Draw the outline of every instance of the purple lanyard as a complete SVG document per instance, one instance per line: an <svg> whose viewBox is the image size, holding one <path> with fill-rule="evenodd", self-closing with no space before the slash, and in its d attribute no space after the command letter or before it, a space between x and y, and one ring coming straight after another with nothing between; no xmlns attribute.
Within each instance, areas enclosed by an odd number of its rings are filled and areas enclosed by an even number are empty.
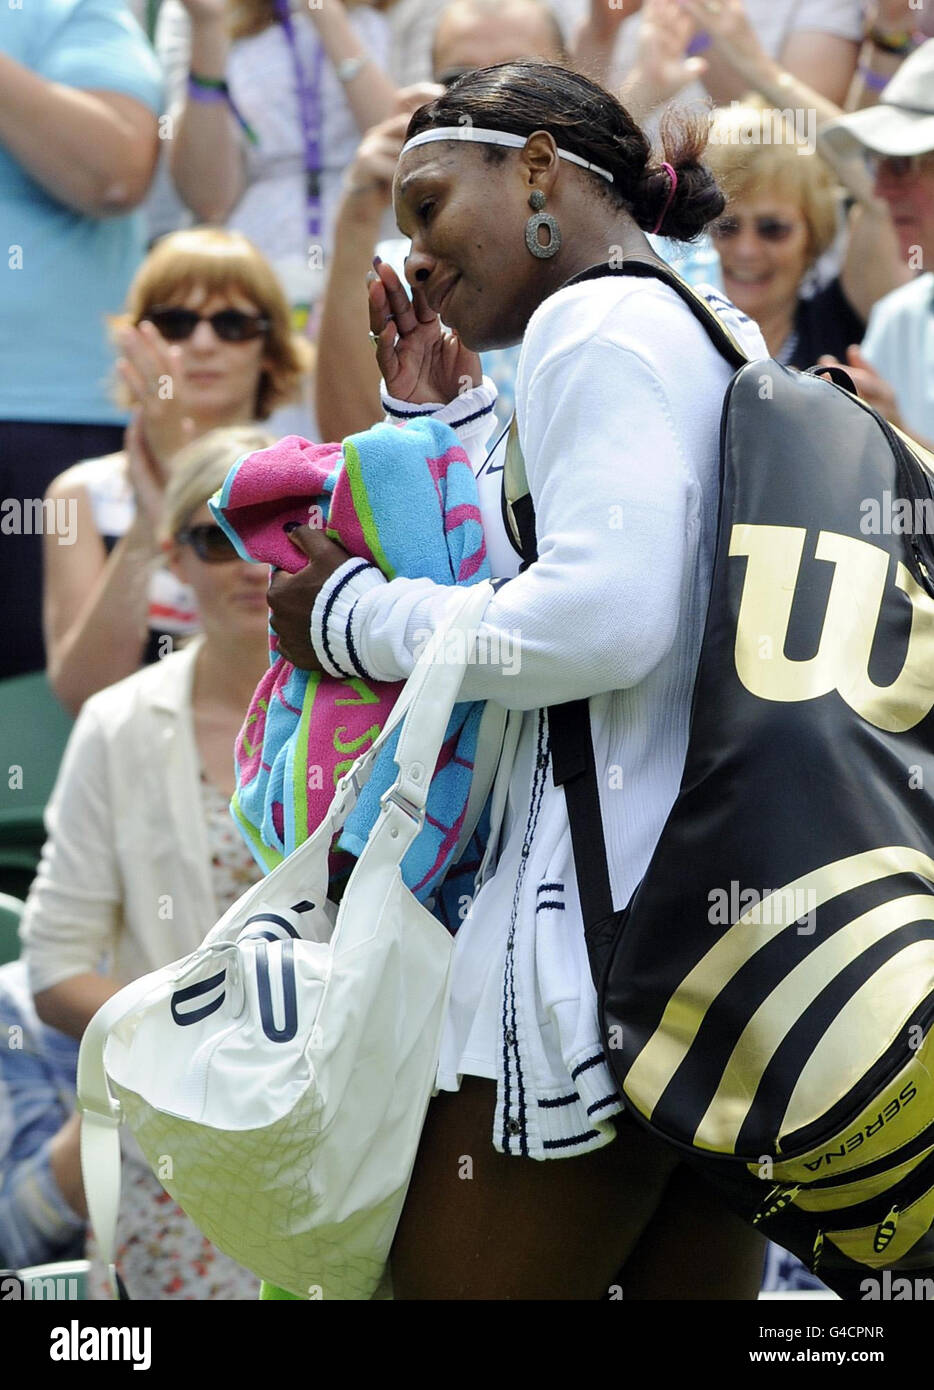
<svg viewBox="0 0 934 1390"><path fill-rule="evenodd" d="M276 0L276 12L285 34L290 50L295 75L303 142L308 231L312 240L320 239L322 226L321 211L321 129L322 112L321 89L323 70L323 52L320 40L316 40L313 77L310 81L303 67L293 21L288 0Z"/></svg>

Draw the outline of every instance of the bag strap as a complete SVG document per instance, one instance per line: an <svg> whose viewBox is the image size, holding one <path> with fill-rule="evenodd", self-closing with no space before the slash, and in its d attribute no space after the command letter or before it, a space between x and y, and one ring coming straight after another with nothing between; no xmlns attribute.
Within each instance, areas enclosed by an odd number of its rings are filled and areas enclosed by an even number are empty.
<svg viewBox="0 0 934 1390"><path fill-rule="evenodd" d="M588 946L593 960L597 927L612 916L613 905L591 729L589 698L548 707L548 722L554 785L564 788L582 914Z"/></svg>
<svg viewBox="0 0 934 1390"><path fill-rule="evenodd" d="M467 849L476 830L495 783L501 763L508 720L508 711L503 707L488 699L485 703L478 731L474 766L463 825L451 859L452 865L456 865Z"/></svg>
<svg viewBox="0 0 934 1390"><path fill-rule="evenodd" d="M396 782L380 799L384 805L387 801L404 802L423 817L431 779L467 666L471 660L480 622L494 592L489 580L469 587L456 589L457 598L443 622L433 634L409 679L415 690L407 705L394 758L398 771ZM463 660L451 659L449 638L458 635ZM399 721L391 718L386 724L395 727Z"/></svg>
<svg viewBox="0 0 934 1390"><path fill-rule="evenodd" d="M340 831L371 774L379 754L416 705L421 708L412 721L408 738L401 737L394 757L400 774L381 800L406 798L416 811L424 812L431 775L421 781L420 753L437 738L437 745L430 766L434 768L454 701L464 673L462 664L445 659L445 648L452 634L461 637L466 660L470 660L469 646L494 591L489 580L453 589L459 597L426 645L376 739L338 780L328 811L314 834L293 852L300 855L309 846L320 848L325 836L329 847L334 835ZM439 730L437 712L445 702L449 686L455 691ZM401 763L415 761L419 777L411 779ZM263 879L250 892L262 897Z"/></svg>
<svg viewBox="0 0 934 1390"><path fill-rule="evenodd" d="M90 1226L95 1235L101 1260L106 1266L114 1299L127 1297L115 1268L116 1230L121 1191L120 1106L111 1094L104 1062L104 1049L110 1029L129 1012L140 1006L147 997L175 979L175 969L171 965L130 983L108 999L95 1013L82 1036L77 1063L77 1101L80 1114L80 1161Z"/></svg>
<svg viewBox="0 0 934 1390"><path fill-rule="evenodd" d="M582 699L547 708L554 785L564 788L581 909L593 976L598 986L606 953L612 934L613 904L591 728L589 699ZM605 264L590 267L566 283L572 284L609 275L624 275L659 279L677 293L704 329L716 349L735 370L747 364L749 358L710 304L661 260L628 257L619 268ZM511 503L515 531L522 547L525 568L537 557L532 502L522 511L525 495ZM511 428L503 483L516 485L521 454L517 427Z"/></svg>
<svg viewBox="0 0 934 1390"><path fill-rule="evenodd" d="M563 284L561 289L593 279L620 276L658 279L678 294L705 331L716 349L736 371L750 361L739 343L709 302L659 258L630 257L625 259L621 266L612 266L608 263L597 264L586 269ZM504 522L513 546L523 557L523 570L535 559L535 517L519 440L517 416L514 412L507 432L501 500Z"/></svg>
<svg viewBox="0 0 934 1390"><path fill-rule="evenodd" d="M501 750L492 789L489 834L482 859L475 878L475 893L479 891L487 877L491 866L498 853L498 846L504 818L510 780L522 725L523 711L510 709L503 734Z"/></svg>

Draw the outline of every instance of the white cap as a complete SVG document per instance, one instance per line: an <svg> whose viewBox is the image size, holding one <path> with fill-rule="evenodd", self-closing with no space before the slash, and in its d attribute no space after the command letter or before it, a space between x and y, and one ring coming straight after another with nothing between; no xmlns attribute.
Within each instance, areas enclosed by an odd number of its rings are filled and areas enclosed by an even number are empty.
<svg viewBox="0 0 934 1390"><path fill-rule="evenodd" d="M885 87L878 104L841 117L825 126L820 133L821 139L843 155L851 151L858 144L882 156L912 156L934 151L934 39L928 39L905 61Z"/></svg>

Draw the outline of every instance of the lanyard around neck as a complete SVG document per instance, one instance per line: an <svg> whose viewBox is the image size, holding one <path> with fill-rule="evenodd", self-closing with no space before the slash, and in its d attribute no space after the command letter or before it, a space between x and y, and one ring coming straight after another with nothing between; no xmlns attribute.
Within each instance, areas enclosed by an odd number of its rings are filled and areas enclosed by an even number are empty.
<svg viewBox="0 0 934 1390"><path fill-rule="evenodd" d="M303 147L308 231L312 240L320 238L322 226L321 215L321 131L323 111L321 93L324 60L322 46L316 35L313 73L310 78L302 62L297 35L288 0L276 0L276 13L289 46L296 83Z"/></svg>

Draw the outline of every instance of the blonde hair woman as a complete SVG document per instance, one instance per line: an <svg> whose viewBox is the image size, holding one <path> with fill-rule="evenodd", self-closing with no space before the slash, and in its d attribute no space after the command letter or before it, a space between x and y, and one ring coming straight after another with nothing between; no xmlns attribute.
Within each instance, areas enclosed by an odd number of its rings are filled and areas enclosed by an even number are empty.
<svg viewBox="0 0 934 1390"><path fill-rule="evenodd" d="M812 367L823 353L845 357L846 346L863 338L865 310L860 292L859 247L854 245L839 274L820 289L808 283L817 261L832 245L838 232L841 202L835 176L782 112L768 109L759 97L718 110L713 120L707 161L728 200L724 214L710 229L720 256L725 294L735 305L759 324L771 355L787 366Z"/></svg>
<svg viewBox="0 0 934 1390"><path fill-rule="evenodd" d="M214 428L266 419L279 404L293 397L309 368L310 347L291 331L288 305L270 264L244 236L221 229L198 228L175 233L161 240L143 262L129 290L125 314L113 325L123 355L118 363L121 400L136 409L123 451L74 465L53 482L47 496L74 513L73 543L64 546L56 535L44 536L44 622L50 680L60 700L75 713L88 696L167 652L174 638L197 630L198 614L190 593L162 566L156 531L170 459L182 444Z"/></svg>
<svg viewBox="0 0 934 1390"><path fill-rule="evenodd" d="M194 950L213 923L261 874L228 813L234 782L233 745L250 697L267 664L266 567L240 560L205 506L239 456L270 445L271 436L251 426L211 431L180 453L166 492L159 541L175 574L196 596L203 633L176 652L89 698L74 725L48 811L48 837L22 920L23 954L40 1019L78 1039L97 1008L126 983ZM256 1296L257 1280L212 1248L173 1203L130 1144L118 1230L118 1262L133 1298L246 1298Z"/></svg>

